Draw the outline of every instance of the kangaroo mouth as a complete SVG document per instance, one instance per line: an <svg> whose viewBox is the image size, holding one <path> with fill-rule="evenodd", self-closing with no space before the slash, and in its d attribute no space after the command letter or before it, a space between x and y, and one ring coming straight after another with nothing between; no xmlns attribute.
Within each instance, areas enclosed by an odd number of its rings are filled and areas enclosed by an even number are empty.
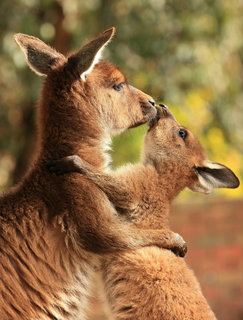
<svg viewBox="0 0 243 320"><path fill-rule="evenodd" d="M155 117L151 119L147 122L148 128L148 132L156 125L159 119L160 118L156 115Z"/></svg>
<svg viewBox="0 0 243 320"><path fill-rule="evenodd" d="M152 120L157 116L157 111L156 107L153 106L153 107L145 105L144 105L142 109L143 115L143 119L142 119L139 121L130 126L129 129L137 127L144 124L148 123Z"/></svg>
<svg viewBox="0 0 243 320"><path fill-rule="evenodd" d="M156 106L157 113L156 113L155 117L154 117L147 122L148 128L148 132L158 123L159 119L166 118L169 114L168 110L169 110L167 106L163 104L160 104Z"/></svg>
<svg viewBox="0 0 243 320"><path fill-rule="evenodd" d="M165 117L166 109L165 105L159 104L160 105L156 105L156 115L147 122L148 128L148 133L158 122L158 121L162 116L163 114Z"/></svg>

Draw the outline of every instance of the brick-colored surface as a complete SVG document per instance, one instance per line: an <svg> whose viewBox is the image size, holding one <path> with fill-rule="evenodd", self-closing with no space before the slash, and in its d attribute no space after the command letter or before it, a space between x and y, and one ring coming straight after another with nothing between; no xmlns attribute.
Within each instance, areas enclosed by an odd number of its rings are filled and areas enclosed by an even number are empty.
<svg viewBox="0 0 243 320"><path fill-rule="evenodd" d="M212 200L208 202L193 202L181 204L177 203L173 205L171 215L171 229L181 234L186 241L189 249L186 258L187 263L194 271L201 285L204 294L219 320L243 320L243 200ZM107 320L111 318L104 315L103 304L98 300L94 300L92 311L92 315L89 320Z"/></svg>
<svg viewBox="0 0 243 320"><path fill-rule="evenodd" d="M171 229L181 234L186 241L188 245L189 250L186 257L188 264L194 271L202 287L204 294L215 312L218 319L223 320L238 320L243 319L243 200L224 201L216 200L203 203L202 202L187 204L175 204L172 209L171 218Z"/></svg>

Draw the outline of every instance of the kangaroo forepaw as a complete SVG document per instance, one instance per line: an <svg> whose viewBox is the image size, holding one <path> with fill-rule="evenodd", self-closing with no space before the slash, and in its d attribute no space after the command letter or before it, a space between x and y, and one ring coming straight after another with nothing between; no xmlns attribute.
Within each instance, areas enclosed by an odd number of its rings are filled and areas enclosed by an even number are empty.
<svg viewBox="0 0 243 320"><path fill-rule="evenodd" d="M176 242L176 243L171 249L171 251L175 253L177 256L184 257L186 255L187 251L187 247L186 243L182 237L178 234L175 234Z"/></svg>
<svg viewBox="0 0 243 320"><path fill-rule="evenodd" d="M52 159L48 161L46 166L47 166L48 171L52 173L55 173L57 175L61 175L65 173L66 171L67 170L63 170L62 161L57 159Z"/></svg>
<svg viewBox="0 0 243 320"><path fill-rule="evenodd" d="M80 172L81 164L81 160L79 156L75 155L71 155L63 158L57 159L52 159L47 162L47 168L49 171L50 172L54 173L57 175L62 175L66 173L75 172Z"/></svg>

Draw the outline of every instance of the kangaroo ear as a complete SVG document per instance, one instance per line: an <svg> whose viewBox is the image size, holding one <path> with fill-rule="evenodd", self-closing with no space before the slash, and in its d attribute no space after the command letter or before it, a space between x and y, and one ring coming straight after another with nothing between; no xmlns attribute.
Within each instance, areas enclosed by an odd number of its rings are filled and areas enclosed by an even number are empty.
<svg viewBox="0 0 243 320"><path fill-rule="evenodd" d="M77 65L78 71L81 77L84 82L87 74L91 73L92 70L96 63L98 63L99 59L101 58L102 52L105 46L109 43L113 36L115 32L115 28L113 27L109 29L108 29L101 34L101 35L84 45L77 53L73 55L69 58L70 62L74 60Z"/></svg>
<svg viewBox="0 0 243 320"><path fill-rule="evenodd" d="M23 34L16 34L14 37L16 42L25 55L27 62L30 68L39 75L47 75L48 72L55 63L61 59L65 59L65 57L39 39L35 37Z"/></svg>
<svg viewBox="0 0 243 320"><path fill-rule="evenodd" d="M214 163L209 161L205 161L204 166L200 167L194 167L195 171L198 177L198 182L191 186L190 189L193 191L206 193L210 193L213 188L237 188L240 184L239 180L235 174L227 167L218 163Z"/></svg>

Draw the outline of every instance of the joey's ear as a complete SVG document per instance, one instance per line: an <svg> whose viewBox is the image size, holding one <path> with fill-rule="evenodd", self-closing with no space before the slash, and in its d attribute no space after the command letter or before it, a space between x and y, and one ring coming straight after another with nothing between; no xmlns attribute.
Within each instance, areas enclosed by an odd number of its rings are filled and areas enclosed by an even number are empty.
<svg viewBox="0 0 243 320"><path fill-rule="evenodd" d="M25 55L27 62L30 68L35 72L40 75L46 75L50 69L55 63L61 59L65 59L65 57L39 39L35 37L23 34L16 34L14 37L16 42Z"/></svg>
<svg viewBox="0 0 243 320"><path fill-rule="evenodd" d="M71 61L75 61L77 64L78 71L82 79L85 81L85 79L86 75L90 73L95 65L99 60L101 57L102 51L112 38L115 32L115 28L113 27L109 29L108 29L101 34L101 35L84 45L76 54L72 55L69 59Z"/></svg>
<svg viewBox="0 0 243 320"><path fill-rule="evenodd" d="M189 188L193 191L206 193L210 193L213 188L237 188L240 184L239 180L235 174L227 167L218 163L214 163L209 161L205 161L203 166L194 168L196 173L198 177L198 182L197 182Z"/></svg>

